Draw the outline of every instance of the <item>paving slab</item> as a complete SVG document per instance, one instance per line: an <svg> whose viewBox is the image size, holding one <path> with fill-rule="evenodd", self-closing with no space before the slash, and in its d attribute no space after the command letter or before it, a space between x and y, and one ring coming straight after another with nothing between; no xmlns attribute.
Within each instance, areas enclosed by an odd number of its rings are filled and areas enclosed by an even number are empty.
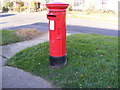
<svg viewBox="0 0 120 90"><path fill-rule="evenodd" d="M2 89L2 56L0 56L0 90Z"/></svg>
<svg viewBox="0 0 120 90"><path fill-rule="evenodd" d="M2 89L2 67L0 65L0 90Z"/></svg>
<svg viewBox="0 0 120 90"><path fill-rule="evenodd" d="M49 81L46 81L40 77L34 76L31 74L22 70L15 68L7 66L3 66L5 67L2 67L2 88L53 88L53 86L49 83L47 82Z"/></svg>
<svg viewBox="0 0 120 90"><path fill-rule="evenodd" d="M0 67L3 67L4 66L7 59L8 58L2 58L4 57L0 56Z"/></svg>
<svg viewBox="0 0 120 90"><path fill-rule="evenodd" d="M2 56L0 56L0 67L2 67Z"/></svg>

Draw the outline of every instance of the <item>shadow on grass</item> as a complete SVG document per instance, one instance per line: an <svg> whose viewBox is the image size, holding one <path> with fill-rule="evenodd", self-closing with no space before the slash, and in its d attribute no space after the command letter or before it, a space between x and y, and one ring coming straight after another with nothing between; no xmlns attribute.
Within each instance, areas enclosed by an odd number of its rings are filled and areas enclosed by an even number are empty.
<svg viewBox="0 0 120 90"><path fill-rule="evenodd" d="M120 36L120 35L118 35L118 31L116 30L110 29L98 28L92 27L82 26L68 25L67 26L67 33L71 33L69 34L76 33L91 33L105 35L112 36ZM14 27L3 28L3 30L14 30L24 28L35 28L42 31L47 32L48 30L48 23L38 22L40 23L36 23L25 25Z"/></svg>

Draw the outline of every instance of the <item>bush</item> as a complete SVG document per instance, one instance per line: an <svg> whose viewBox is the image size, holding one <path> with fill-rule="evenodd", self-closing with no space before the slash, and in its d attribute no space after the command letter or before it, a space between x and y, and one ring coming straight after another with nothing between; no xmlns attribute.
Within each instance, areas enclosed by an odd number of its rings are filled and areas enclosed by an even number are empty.
<svg viewBox="0 0 120 90"><path fill-rule="evenodd" d="M20 1L15 3L19 4L19 6L24 6L24 2Z"/></svg>
<svg viewBox="0 0 120 90"><path fill-rule="evenodd" d="M2 12L8 12L10 10L6 7L3 7Z"/></svg>
<svg viewBox="0 0 120 90"><path fill-rule="evenodd" d="M13 2L6 2L4 3L3 12L6 11L8 12L9 10L13 10Z"/></svg>
<svg viewBox="0 0 120 90"><path fill-rule="evenodd" d="M20 11L24 11L29 7L27 6L22 6L21 8L20 6Z"/></svg>
<svg viewBox="0 0 120 90"><path fill-rule="evenodd" d="M71 4L68 8L69 11L72 11L72 7Z"/></svg>
<svg viewBox="0 0 120 90"><path fill-rule="evenodd" d="M4 5L6 7L13 7L13 2L5 2Z"/></svg>
<svg viewBox="0 0 120 90"><path fill-rule="evenodd" d="M36 2L32 2L30 6L31 6L31 7L30 11L33 12L41 11L45 9L40 7L39 9Z"/></svg>
<svg viewBox="0 0 120 90"><path fill-rule="evenodd" d="M20 6L16 6L16 11L19 12L20 12Z"/></svg>

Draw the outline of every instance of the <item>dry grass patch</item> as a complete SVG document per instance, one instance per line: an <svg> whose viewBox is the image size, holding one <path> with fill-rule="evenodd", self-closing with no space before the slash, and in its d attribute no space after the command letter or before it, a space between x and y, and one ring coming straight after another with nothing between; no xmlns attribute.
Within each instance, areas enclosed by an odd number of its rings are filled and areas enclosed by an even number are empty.
<svg viewBox="0 0 120 90"><path fill-rule="evenodd" d="M44 33L44 32L38 30L34 28L21 28L23 29L19 29L19 30L15 32L15 34L24 38L24 40L29 40L33 38L39 37L40 35Z"/></svg>

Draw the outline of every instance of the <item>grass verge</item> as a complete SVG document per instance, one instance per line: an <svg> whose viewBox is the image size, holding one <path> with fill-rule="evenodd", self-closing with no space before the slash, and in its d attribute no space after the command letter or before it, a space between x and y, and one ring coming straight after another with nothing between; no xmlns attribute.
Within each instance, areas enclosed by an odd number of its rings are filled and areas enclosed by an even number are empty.
<svg viewBox="0 0 120 90"><path fill-rule="evenodd" d="M0 42L0 45L5 45L17 42L23 41L23 38L19 36L17 36L14 32L18 30L0 30L0 32L2 36L1 38L0 36L0 40L2 40L2 42Z"/></svg>
<svg viewBox="0 0 120 90"><path fill-rule="evenodd" d="M116 14L108 13L90 13L88 14L84 12L76 11L68 11L67 13L72 15L68 17L81 18L83 18L97 20L104 21L117 22L118 22L117 16L118 17Z"/></svg>
<svg viewBox="0 0 120 90"><path fill-rule="evenodd" d="M23 29L15 30L0 30L0 35L1 37L0 38L1 42L0 40L0 45L5 45L18 42L23 41L29 40L35 38L39 37L41 35L45 33L43 32L42 32L34 28L21 28Z"/></svg>
<svg viewBox="0 0 120 90"><path fill-rule="evenodd" d="M19 68L31 73L34 75L42 77L50 82L57 87L72 88L117 88L118 86L118 41L117 37L108 36L93 34L74 34L67 37L67 60L68 60L67 64L64 68L58 69L53 69L49 68L49 43L47 42L28 48L18 53L10 59L7 61L6 65L7 65Z"/></svg>

